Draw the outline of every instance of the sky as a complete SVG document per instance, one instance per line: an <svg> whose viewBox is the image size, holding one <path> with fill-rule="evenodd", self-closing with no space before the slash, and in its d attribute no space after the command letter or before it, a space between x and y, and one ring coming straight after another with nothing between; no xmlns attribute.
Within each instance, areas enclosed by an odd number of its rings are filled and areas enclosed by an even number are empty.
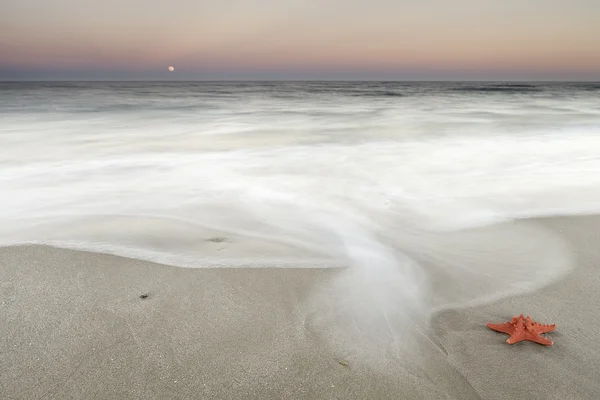
<svg viewBox="0 0 600 400"><path fill-rule="evenodd" d="M319 0L0 0L0 80L121 80L299 79L439 80L600 80L600 0ZM168 72L171 64L176 71Z"/></svg>

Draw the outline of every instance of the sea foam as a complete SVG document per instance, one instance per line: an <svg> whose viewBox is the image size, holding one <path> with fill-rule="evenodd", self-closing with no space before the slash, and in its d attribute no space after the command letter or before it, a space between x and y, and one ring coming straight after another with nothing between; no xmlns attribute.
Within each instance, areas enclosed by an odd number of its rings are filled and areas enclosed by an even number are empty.
<svg viewBox="0 0 600 400"><path fill-rule="evenodd" d="M315 311L312 321L333 341L349 349L376 355L392 343L398 351L405 351L407 326L421 326L435 310L479 303L536 289L563 276L574 265L567 243L528 218L600 212L600 117L586 97L575 103L568 99L496 97L478 102L470 92L433 95L426 91L418 97L398 96L351 98L335 93L310 95L287 88L298 95L287 100L261 92L242 91L233 97L246 102L244 107L217 96L214 101L179 88L190 97L151 111L144 102L122 110L92 112L94 97L102 104L108 94L81 92L90 108L82 112L22 115L12 111L0 131L3 150L0 161L0 245L35 243L113 254L184 267L297 267L343 267L333 280L317 288L308 305ZM73 100L62 99L63 108L76 107ZM558 121L554 130L542 121ZM225 238L222 243L209 240L215 235ZM335 107L326 102L337 99Z"/></svg>

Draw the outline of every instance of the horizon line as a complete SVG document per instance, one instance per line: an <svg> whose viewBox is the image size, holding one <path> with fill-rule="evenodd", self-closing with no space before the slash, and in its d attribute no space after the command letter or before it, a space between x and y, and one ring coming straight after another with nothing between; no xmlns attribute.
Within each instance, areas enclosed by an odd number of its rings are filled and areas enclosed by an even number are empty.
<svg viewBox="0 0 600 400"><path fill-rule="evenodd" d="M201 83L205 82L209 83L214 82L282 82L383 82L406 83L429 83L436 82L459 83L467 83L471 82L488 83L502 82L505 83L518 82L541 83L600 83L600 80L550 80L528 79L304 79L300 78L296 79L236 79L231 79L132 79L76 79L72 80L58 79L26 79L4 80L0 79L0 83L19 83L42 82L67 82L80 83L103 82L125 83L130 82L149 82L174 83L197 82Z"/></svg>

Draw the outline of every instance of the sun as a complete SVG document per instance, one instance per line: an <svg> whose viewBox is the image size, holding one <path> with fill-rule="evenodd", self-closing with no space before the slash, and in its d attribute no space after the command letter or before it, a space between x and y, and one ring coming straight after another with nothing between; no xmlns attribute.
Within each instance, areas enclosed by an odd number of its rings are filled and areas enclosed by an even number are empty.
<svg viewBox="0 0 600 400"><path fill-rule="evenodd" d="M171 73L172 72L176 69L172 66L169 66L168 69Z"/></svg>

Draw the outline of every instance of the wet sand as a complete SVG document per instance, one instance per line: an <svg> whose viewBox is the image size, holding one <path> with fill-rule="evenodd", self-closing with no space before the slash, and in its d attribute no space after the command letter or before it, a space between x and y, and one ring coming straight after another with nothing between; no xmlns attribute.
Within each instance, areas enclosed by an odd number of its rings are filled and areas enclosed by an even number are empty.
<svg viewBox="0 0 600 400"><path fill-rule="evenodd" d="M600 398L600 322L595 318L600 308L600 218L596 217L554 218L542 222L567 240L575 253L577 268L566 278L532 294L517 296L483 306L442 312L433 318L430 328L419 333L415 346L418 362L409 357L385 360L375 369L332 346L313 322L310 312L302 306L314 285L325 284L336 275L333 269L184 269L113 256L36 246L0 248L0 399L58 398L63 399L190 399L194 398L250 399L406 398L411 399L595 399ZM519 313L529 314L541 322L557 323L557 332L548 334L555 346L545 347L528 342L510 346L505 343L507 336L486 329L486 321L502 322Z"/></svg>

